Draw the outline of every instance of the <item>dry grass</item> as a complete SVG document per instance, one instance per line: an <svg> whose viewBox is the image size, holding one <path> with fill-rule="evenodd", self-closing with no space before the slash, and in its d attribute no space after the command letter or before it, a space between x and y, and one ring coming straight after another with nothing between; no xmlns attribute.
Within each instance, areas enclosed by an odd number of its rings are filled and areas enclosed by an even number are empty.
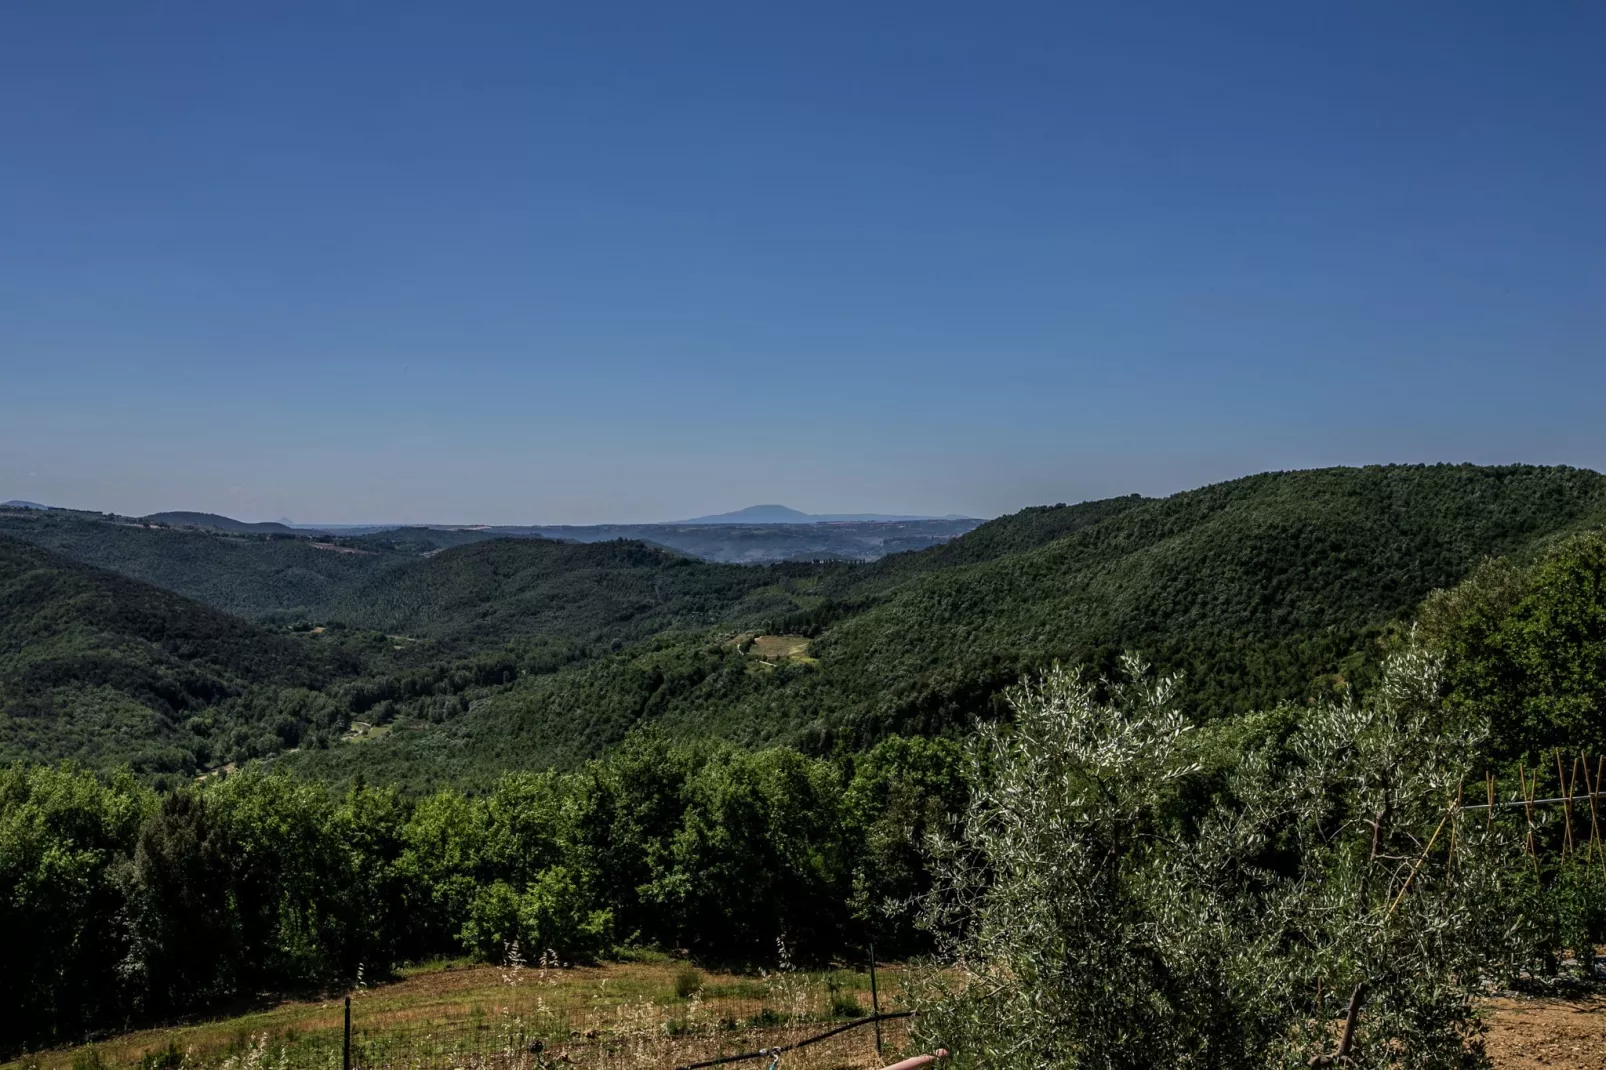
<svg viewBox="0 0 1606 1070"><path fill-rule="evenodd" d="M452 1070L536 1070L544 1066L667 1068L707 1058L790 1043L850 1019L854 1009L870 1009L868 976L848 971L743 976L707 971L690 994L683 964L665 962L566 968L439 967L419 970L395 982L357 991L353 996L353 1032L357 1066ZM89 1046L36 1053L8 1065L5 1070L85 1070L148 1066L166 1050L182 1053L184 1067L229 1070L339 1070L343 1003L335 997L321 1001L290 1001L241 1017L121 1035ZM780 1059L785 1070L857 1070L877 1066L873 1028L863 1027ZM881 977L882 1009L894 1007L902 992L895 967ZM900 1050L907 1033L904 1022L884 1023L888 1053ZM531 1041L540 1041L542 1055L530 1053Z"/></svg>
<svg viewBox="0 0 1606 1070"><path fill-rule="evenodd" d="M868 976L851 972L742 975L703 971L695 988L684 963L664 962L553 969L448 965L418 968L397 981L356 991L352 1003L358 1066L366 1070L537 1070L576 1067L591 1070L663 1070L707 1058L793 1042L848 1019L831 1015L832 1003L869 1009ZM170 1049L183 1054L183 1067L208 1070L339 1070L343 1004L338 996L320 1001L290 1001L244 1016L126 1034L87 1046L34 1053L0 1070L93 1070L148 1066ZM1606 1070L1606 996L1578 999L1498 998L1485 1003L1486 1043L1496 1070ZM887 1056L876 1058L873 1029L865 1027L780 1058L779 1070L868 1070L892 1061L907 1040L906 1022L885 1023ZM892 966L880 978L883 1009L901 1005L900 971ZM753 1060L734 1069L768 1067L768 1060ZM544 1044L539 1058L528 1051L531 1039Z"/></svg>

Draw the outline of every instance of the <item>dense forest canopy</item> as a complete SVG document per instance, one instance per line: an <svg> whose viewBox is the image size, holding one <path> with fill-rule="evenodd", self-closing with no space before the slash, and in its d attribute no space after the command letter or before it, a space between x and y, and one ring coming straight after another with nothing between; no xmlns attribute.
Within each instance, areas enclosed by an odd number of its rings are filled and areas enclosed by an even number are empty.
<svg viewBox="0 0 1606 1070"><path fill-rule="evenodd" d="M1264 474L1159 499L1128 498L1035 508L989 522L944 545L867 562L717 565L637 542L580 543L476 537L442 549L384 543L395 532L335 542L119 523L55 510L0 515L0 529L57 550L56 572L91 564L73 582L105 588L99 603L145 602L198 631L196 642L158 644L121 634L118 620L85 619L52 641L53 664L121 657L119 673L21 671L40 659L38 639L6 655L7 754L81 758L108 769L127 761L142 775L189 773L291 749L296 768L340 781L361 774L421 789L451 783L487 785L505 770L583 762L647 723L688 739L712 734L754 745L793 744L818 753L863 747L888 734L954 734L1000 712L998 694L1025 673L1059 662L1110 667L1121 650L1140 650L1164 671L1181 671L1190 707L1207 719L1368 686L1384 649L1431 590L1454 587L1489 557L1526 563L1554 542L1606 520L1606 479L1586 470L1535 467L1401 466ZM16 629L55 597L36 582L8 587L7 620ZM247 671L210 650L232 636L296 670ZM115 570L255 620L251 625L112 574Z"/></svg>
<svg viewBox="0 0 1606 1070"><path fill-rule="evenodd" d="M128 764L147 772L196 768L214 757L207 738L234 727L224 724L245 695L306 693L358 668L358 662L335 651L271 632L153 586L81 564L55 553L0 535L0 709L0 756L46 759L73 758L105 768Z"/></svg>
<svg viewBox="0 0 1606 1070"><path fill-rule="evenodd" d="M349 586L374 573L409 561L408 555L346 552L325 548L309 537L229 533L62 510L38 511L0 510L0 534L55 550L79 562L107 569L156 585L221 610L253 620L278 613L293 616L313 611Z"/></svg>

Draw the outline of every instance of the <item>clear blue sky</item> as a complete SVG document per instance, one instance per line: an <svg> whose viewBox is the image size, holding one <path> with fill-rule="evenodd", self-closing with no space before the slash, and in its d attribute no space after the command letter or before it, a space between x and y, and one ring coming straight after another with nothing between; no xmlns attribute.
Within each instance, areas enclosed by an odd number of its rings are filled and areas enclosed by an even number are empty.
<svg viewBox="0 0 1606 1070"><path fill-rule="evenodd" d="M1176 489L1269 468L1398 460L1606 464L1606 3L965 3L126 3L121 0L0 6L0 496L128 512L189 508L300 521L646 522L776 500L809 511L997 514L1029 503Z"/></svg>

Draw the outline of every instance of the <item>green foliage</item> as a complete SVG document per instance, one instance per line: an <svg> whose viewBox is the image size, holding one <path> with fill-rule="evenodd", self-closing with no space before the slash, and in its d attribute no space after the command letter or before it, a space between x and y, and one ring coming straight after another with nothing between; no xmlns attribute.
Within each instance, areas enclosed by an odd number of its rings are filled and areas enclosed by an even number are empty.
<svg viewBox="0 0 1606 1070"><path fill-rule="evenodd" d="M1523 957L1522 914L1513 914L1515 839L1453 812L1458 786L1479 741L1475 733L1433 734L1439 671L1432 659L1412 652L1393 660L1372 704L1325 707L1311 714L1284 745L1243 752L1214 803L1195 813L1180 804L1201 768L1171 680L1149 683L1142 665L1128 662L1125 680L1096 684L1078 674L1056 671L1011 693L1016 719L1012 731L982 730L989 775L979 779L962 833L945 852L944 878L930 900L929 923L942 935L943 964L924 978L919 1035L954 1048L959 1066L1085 1068L1295 1066L1332 1054L1348 1066L1441 1068L1483 1066L1472 999L1479 975L1512 970ZM1354 994L1354 1047L1336 1053L1342 1013Z"/></svg>
<svg viewBox="0 0 1606 1070"><path fill-rule="evenodd" d="M589 961L618 943L689 949L718 960L763 961L783 942L801 956L819 960L868 937L891 947L902 919L849 919L854 880L886 869L887 847L867 847L861 832L899 767L922 779L911 813L933 813L919 798L963 799L951 746L889 740L863 768L780 749L757 752L643 736L571 773L511 773L479 797L447 791L418 799L360 784L337 796L318 784L254 770L156 795L129 777L105 782L84 771L15 765L0 772L0 923L18 938L0 942L0 998L29 1012L0 1022L0 1048L71 1039L94 1027L189 1014L264 992L304 991L385 973L396 963L467 951L493 963L551 954L561 961ZM894 850L899 886L924 887L918 857Z"/></svg>
<svg viewBox="0 0 1606 1070"><path fill-rule="evenodd" d="M521 893L502 880L478 890L469 907L468 916L459 937L464 947L488 961L499 961L523 950L549 953L561 961L591 961L612 945L612 913L605 909L593 909L591 897L565 866L553 866L541 872Z"/></svg>
<svg viewBox="0 0 1606 1070"><path fill-rule="evenodd" d="M1592 977L1596 946L1606 939L1606 878L1597 859L1556 852L1543 852L1542 861L1531 867L1523 866L1516 880L1517 889L1511 900L1511 915L1523 917L1535 935L1533 959L1527 964L1533 977L1555 977L1561 972L1561 955L1572 951L1585 977Z"/></svg>
<svg viewBox="0 0 1606 1070"><path fill-rule="evenodd" d="M1553 747L1597 753L1606 747L1606 532L1596 531L1564 541L1526 569L1504 562L1486 562L1463 585L1435 594L1423 608L1423 634L1447 653L1451 707L1468 715L1488 719L1494 728L1490 747L1497 758L1544 752Z"/></svg>
<svg viewBox="0 0 1606 1070"><path fill-rule="evenodd" d="M347 553L325 548L329 543L307 537L260 533L225 534L196 528L149 525L142 521L63 510L41 511L0 511L0 534L48 548L78 561L159 586L223 611L253 619L272 614L291 616L317 613L334 595L367 577L408 561L408 556L392 553Z"/></svg>
<svg viewBox="0 0 1606 1070"><path fill-rule="evenodd" d="M1111 670L1121 650L1141 650L1162 671L1180 673L1187 707L1203 721L1291 703L1312 704L1373 687L1382 658L1428 592L1460 582L1489 554L1521 554L1603 515L1606 481L1595 473L1563 468L1433 466L1322 470L1260 475L1156 500L1125 499L1027 512L991 522L942 547L859 566L784 566L745 572L769 581L730 605L713 631L672 631L484 695L471 712L423 732L397 733L356 753L329 750L296 759L310 774L339 779L359 770L420 788L445 783L487 783L501 771L537 764L574 766L648 722L682 737L717 736L756 746L790 744L818 753L867 747L886 735L958 735L978 721L1008 715L998 695L1020 677L1058 662ZM737 640L755 631L811 634L810 661L762 666Z"/></svg>
<svg viewBox="0 0 1606 1070"><path fill-rule="evenodd" d="M169 794L141 831L134 853L129 913L133 952L123 969L137 985L139 1008L148 1014L167 1014L266 989L307 989L354 973L359 963L387 961L394 956L398 935L387 930L399 919L384 897L395 889L384 879L400 840L380 822L402 817L389 793L355 792L341 806L319 787L256 774L241 774L203 791L186 790Z"/></svg>
<svg viewBox="0 0 1606 1070"><path fill-rule="evenodd" d="M636 738L585 773L591 784L579 822L580 843L601 875L621 932L650 933L665 946L690 948L715 957L749 959L769 956L781 937L810 953L837 945L842 938L848 861L837 812L842 773L831 763L811 760L784 749L747 753L722 745L675 745L653 736Z"/></svg>
<svg viewBox="0 0 1606 1070"><path fill-rule="evenodd" d="M926 572L989 561L1042 546L1152 501L1134 494L1074 504L1030 507L981 524L960 538L918 554L905 554L887 558L863 570L866 580L879 575L895 576Z"/></svg>
<svg viewBox="0 0 1606 1070"><path fill-rule="evenodd" d="M141 772L190 772L211 760L276 750L298 739L321 701L308 690L335 676L339 660L324 651L119 575L85 566L38 547L0 536L0 757L77 758L111 766L125 761ZM285 704L307 706L286 716Z"/></svg>
<svg viewBox="0 0 1606 1070"><path fill-rule="evenodd" d="M1204 716L1223 715L1318 697L1328 678L1342 672L1363 686L1375 671L1378 635L1411 612L1429 591L1460 579L1484 555L1511 552L1601 511L1606 482L1593 473L1558 469L1439 467L1320 470L1255 476L1131 507L1045 544L966 567L939 570L894 588L885 600L836 624L814 644L820 671L787 688L809 713L830 711L857 730L936 731L989 706L991 698L1019 676L1057 661L1109 667L1122 650L1140 649L1164 672L1182 672L1188 706ZM960 552L965 540L931 554Z"/></svg>
<svg viewBox="0 0 1606 1070"><path fill-rule="evenodd" d="M693 967L687 966L677 971L675 979L675 991L677 999L686 1000L703 989L705 978L702 972Z"/></svg>
<svg viewBox="0 0 1606 1070"><path fill-rule="evenodd" d="M541 539L501 539L464 545L380 574L342 594L327 607L327 615L387 632L481 644L537 635L585 640L633 640L673 627L704 627L718 621L749 592L773 582L766 571L697 561L637 542L565 543Z"/></svg>
<svg viewBox="0 0 1606 1070"><path fill-rule="evenodd" d="M61 768L12 766L0 771L0 934L0 1006L6 1006L9 1035L0 1035L0 1048L24 1035L56 1040L75 1035L94 1023L117 1019L127 1000L116 972L130 942L118 923L124 899L123 870L142 822L155 806L153 796L126 778L109 785Z"/></svg>
<svg viewBox="0 0 1606 1070"><path fill-rule="evenodd" d="M855 991L857 987L850 975L848 983L844 984L840 978L835 976L828 978L827 985L829 996L829 1012L832 1017L849 1018L858 1018L865 1015L864 1008L859 1004Z"/></svg>
<svg viewBox="0 0 1606 1070"><path fill-rule="evenodd" d="M897 957L928 950L928 942L915 926L917 905L930 891L927 840L949 832L948 821L965 811L968 803L967 767L963 748L953 740L890 736L854 760L854 774L845 791L842 808L845 837L858 846L858 861L853 870L851 902L855 915L879 934L878 947L882 954Z"/></svg>

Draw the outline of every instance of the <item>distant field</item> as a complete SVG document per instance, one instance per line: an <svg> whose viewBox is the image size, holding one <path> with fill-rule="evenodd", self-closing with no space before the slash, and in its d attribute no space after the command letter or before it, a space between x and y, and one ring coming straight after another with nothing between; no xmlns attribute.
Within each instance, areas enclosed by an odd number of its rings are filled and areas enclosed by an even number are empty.
<svg viewBox="0 0 1606 1070"><path fill-rule="evenodd" d="M803 637L792 635L759 635L754 638L749 651L752 655L768 660L811 660L806 657L810 641Z"/></svg>
<svg viewBox="0 0 1606 1070"><path fill-rule="evenodd" d="M442 966L412 970L399 980L353 993L354 1065L364 1068L496 1068L526 1070L549 1066L662 1068L789 1043L871 1012L869 974L850 970L734 975L665 962L556 969ZM30 1054L0 1070L100 1070L107 1067L176 1070L174 1052L183 1067L228 1070L339 1070L343 1004L337 994L321 1001L289 1001L256 1013L190 1025L125 1034L90 1045ZM908 1036L905 1021L883 1023L886 1060L876 1059L874 1028L866 1026L783 1057L778 1066L790 1070L860 1070L890 1063ZM897 1008L902 998L900 969L881 970L878 979L883 1010ZM541 1042L540 1056L530 1053L531 1041ZM736 1066L768 1067L768 1059Z"/></svg>

